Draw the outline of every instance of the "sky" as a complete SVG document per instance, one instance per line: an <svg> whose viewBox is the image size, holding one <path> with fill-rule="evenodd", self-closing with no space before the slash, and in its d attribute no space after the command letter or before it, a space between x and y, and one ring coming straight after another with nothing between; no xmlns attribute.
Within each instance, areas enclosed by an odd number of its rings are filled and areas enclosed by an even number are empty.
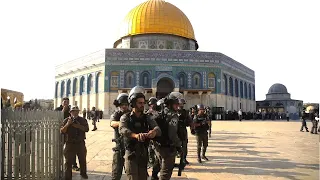
<svg viewBox="0 0 320 180"><path fill-rule="evenodd" d="M270 86L275 83L281 83L286 86L293 99L303 100L305 102L320 102L319 89L320 34L319 11L320 4L318 0L235 0L167 0L183 11L192 23L199 46L198 51L220 52L247 66L255 71L256 100L264 100ZM50 99L54 98L55 66L106 48L111 48L116 40L118 27L128 12L137 5L146 0L92 0L88 1L80 0L57 0L53 1L33 0L14 0L10 1L0 1L0 59L1 63L0 82L0 87L17 91L23 92L25 100L34 99Z"/></svg>

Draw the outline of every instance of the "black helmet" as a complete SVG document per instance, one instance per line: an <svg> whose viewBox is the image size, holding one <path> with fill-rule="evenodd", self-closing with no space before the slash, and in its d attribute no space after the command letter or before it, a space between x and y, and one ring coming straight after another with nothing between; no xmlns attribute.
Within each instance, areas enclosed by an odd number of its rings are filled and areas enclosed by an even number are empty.
<svg viewBox="0 0 320 180"><path fill-rule="evenodd" d="M145 94L145 89L141 86L137 86L133 87L130 91L128 99L128 102L131 104L132 108L135 104L136 99L140 98L144 98L145 100L144 92Z"/></svg>
<svg viewBox="0 0 320 180"><path fill-rule="evenodd" d="M184 96L179 92L172 92L166 97L165 102L165 104L179 104L179 99L180 99Z"/></svg>
<svg viewBox="0 0 320 180"><path fill-rule="evenodd" d="M202 104L198 104L197 107L198 110L202 109L205 110L205 106Z"/></svg>
<svg viewBox="0 0 320 180"><path fill-rule="evenodd" d="M148 103L149 107L151 105L156 105L158 100L156 99L158 98L152 97L150 98L149 98Z"/></svg>
<svg viewBox="0 0 320 180"><path fill-rule="evenodd" d="M121 93L121 95L120 93L116 99L113 104L117 107L121 105L122 104L128 104L128 94L124 93Z"/></svg>
<svg viewBox="0 0 320 180"><path fill-rule="evenodd" d="M179 104L186 104L186 103L185 99L181 98L180 100L179 98Z"/></svg>

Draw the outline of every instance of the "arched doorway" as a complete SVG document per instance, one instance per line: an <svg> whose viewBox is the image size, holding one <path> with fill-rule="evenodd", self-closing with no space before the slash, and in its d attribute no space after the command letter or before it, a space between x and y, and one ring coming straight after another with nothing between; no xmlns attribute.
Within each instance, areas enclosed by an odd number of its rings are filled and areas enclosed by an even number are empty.
<svg viewBox="0 0 320 180"><path fill-rule="evenodd" d="M159 99L164 97L170 93L174 90L174 82L169 78L163 78L159 80L157 84L157 88L156 97Z"/></svg>

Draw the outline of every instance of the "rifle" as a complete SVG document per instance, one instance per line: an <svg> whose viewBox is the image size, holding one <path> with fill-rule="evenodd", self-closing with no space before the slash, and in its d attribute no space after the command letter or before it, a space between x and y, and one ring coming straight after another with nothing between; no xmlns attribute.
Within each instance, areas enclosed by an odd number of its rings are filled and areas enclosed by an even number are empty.
<svg viewBox="0 0 320 180"><path fill-rule="evenodd" d="M112 148L113 151L119 151L122 156L124 156L125 152L123 150L122 137L118 137L120 138L111 139L113 140L111 141L116 143L116 147Z"/></svg>

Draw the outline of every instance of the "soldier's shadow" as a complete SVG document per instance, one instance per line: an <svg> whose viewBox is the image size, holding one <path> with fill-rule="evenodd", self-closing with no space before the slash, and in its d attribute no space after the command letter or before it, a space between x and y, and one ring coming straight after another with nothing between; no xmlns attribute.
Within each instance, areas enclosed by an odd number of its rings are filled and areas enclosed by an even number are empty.
<svg viewBox="0 0 320 180"><path fill-rule="evenodd" d="M260 138L250 134L248 136L244 133L240 133L230 132L230 136L227 132L213 133L213 137L209 139L209 146L207 150L207 157L211 160L201 163L203 164L196 163L197 155L196 157L197 145L195 138L189 135L188 154L188 159L193 160L189 168L186 168L185 173L206 173L215 174L226 173L244 175L271 176L296 180L304 176L309 176L304 172L298 172L294 170L295 168L317 171L319 170L319 164L309 164L294 162L289 159L283 158L279 158L280 153L276 151L272 145L268 145L268 147L257 147L250 139ZM262 140L269 137L265 137L260 140ZM260 149L269 149L267 150L258 150ZM244 141L244 139L248 139L248 141ZM241 140L241 143L236 141Z"/></svg>

